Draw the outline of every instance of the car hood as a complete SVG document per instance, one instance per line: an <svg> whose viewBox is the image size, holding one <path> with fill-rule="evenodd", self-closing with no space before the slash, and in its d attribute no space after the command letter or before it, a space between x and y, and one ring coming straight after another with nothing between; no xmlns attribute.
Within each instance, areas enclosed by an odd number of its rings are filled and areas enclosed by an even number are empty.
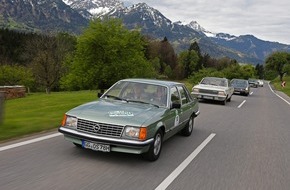
<svg viewBox="0 0 290 190"><path fill-rule="evenodd" d="M73 109L66 113L68 115L74 116L78 118L97 122L104 123L108 123L118 125L127 125L140 126L150 119L154 122L158 116L163 114L166 109L161 107L159 108L153 105L147 104L128 102L115 100L111 100L99 99L100 100L84 104Z"/></svg>
<svg viewBox="0 0 290 190"><path fill-rule="evenodd" d="M195 86L192 88L204 89L211 90L222 91L220 90L225 90L229 87L218 86L214 85L208 85L200 84Z"/></svg>

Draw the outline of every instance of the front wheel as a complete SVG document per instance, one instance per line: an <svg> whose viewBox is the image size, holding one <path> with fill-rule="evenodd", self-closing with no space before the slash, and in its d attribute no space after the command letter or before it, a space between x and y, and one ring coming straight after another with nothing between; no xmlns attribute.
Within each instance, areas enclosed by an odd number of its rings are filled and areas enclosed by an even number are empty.
<svg viewBox="0 0 290 190"><path fill-rule="evenodd" d="M162 147L163 134L161 130L158 130L156 134L155 135L153 143L151 144L149 149L147 153L142 154L143 158L144 158L150 161L154 161L158 159L160 155Z"/></svg>
<svg viewBox="0 0 290 190"><path fill-rule="evenodd" d="M184 136L190 136L193 130L194 124L194 118L195 117L191 116L187 124L186 123L186 127L181 130L181 134Z"/></svg>
<svg viewBox="0 0 290 190"><path fill-rule="evenodd" d="M226 105L227 99L226 99L222 101L221 102L222 105Z"/></svg>

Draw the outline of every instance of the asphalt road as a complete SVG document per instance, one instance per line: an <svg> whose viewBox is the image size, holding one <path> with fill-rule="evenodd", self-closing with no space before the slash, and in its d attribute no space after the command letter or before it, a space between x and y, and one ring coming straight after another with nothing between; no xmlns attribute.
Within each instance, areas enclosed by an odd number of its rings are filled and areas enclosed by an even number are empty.
<svg viewBox="0 0 290 190"><path fill-rule="evenodd" d="M140 156L136 155L117 153L104 153L81 149L64 140L61 134L53 132L54 137L46 136L51 134L43 134L47 139L34 139L40 136L8 143L0 144L0 190L37 190L52 189L89 190L93 189L100 190L108 189L113 190L150 190L158 189L179 190L212 190L257 190L290 190L290 105L288 96L280 95L284 100L280 98L270 90L266 83L262 88L252 88L252 94L247 97L234 94L231 101L224 106L214 102L200 102L200 109L201 113L195 121L195 128L190 138L177 135L165 142L159 160L152 162L145 161Z"/></svg>

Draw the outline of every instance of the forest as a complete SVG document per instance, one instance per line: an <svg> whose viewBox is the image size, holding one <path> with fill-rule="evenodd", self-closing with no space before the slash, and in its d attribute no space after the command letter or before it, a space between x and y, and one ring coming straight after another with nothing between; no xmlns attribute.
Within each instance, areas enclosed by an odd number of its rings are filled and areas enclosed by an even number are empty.
<svg viewBox="0 0 290 190"><path fill-rule="evenodd" d="M121 21L117 19L101 20L96 19L91 21L89 25L81 35L77 36L67 33L53 33L43 34L19 32L6 29L0 29L0 86L23 85L30 91L35 92L67 91L93 89L106 89L118 80L125 78L153 78L167 80L186 81L192 84L198 83L203 77L208 76L225 77L229 79L236 78L275 78L278 74L278 69L274 67L264 67L264 64L254 66L250 64L241 64L234 60L227 57L213 58L208 55L201 52L198 45L198 41L193 42L188 49L177 54L172 45L165 36L162 40L155 39L149 36L143 35L137 30L129 30L124 27ZM289 65L289 54L286 54L286 60L285 65ZM273 61L272 55L267 59L268 63Z"/></svg>

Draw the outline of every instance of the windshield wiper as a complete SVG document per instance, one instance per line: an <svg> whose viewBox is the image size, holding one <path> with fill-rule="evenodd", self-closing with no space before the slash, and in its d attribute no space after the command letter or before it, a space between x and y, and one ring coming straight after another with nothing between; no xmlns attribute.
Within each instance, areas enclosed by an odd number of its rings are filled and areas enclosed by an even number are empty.
<svg viewBox="0 0 290 190"><path fill-rule="evenodd" d="M126 101L130 102L139 103L152 105L159 108L159 105L154 104L146 102L139 100L135 100L129 99Z"/></svg>
<svg viewBox="0 0 290 190"><path fill-rule="evenodd" d="M127 101L129 100L115 96L106 94L105 97L112 98L118 100L129 102Z"/></svg>

